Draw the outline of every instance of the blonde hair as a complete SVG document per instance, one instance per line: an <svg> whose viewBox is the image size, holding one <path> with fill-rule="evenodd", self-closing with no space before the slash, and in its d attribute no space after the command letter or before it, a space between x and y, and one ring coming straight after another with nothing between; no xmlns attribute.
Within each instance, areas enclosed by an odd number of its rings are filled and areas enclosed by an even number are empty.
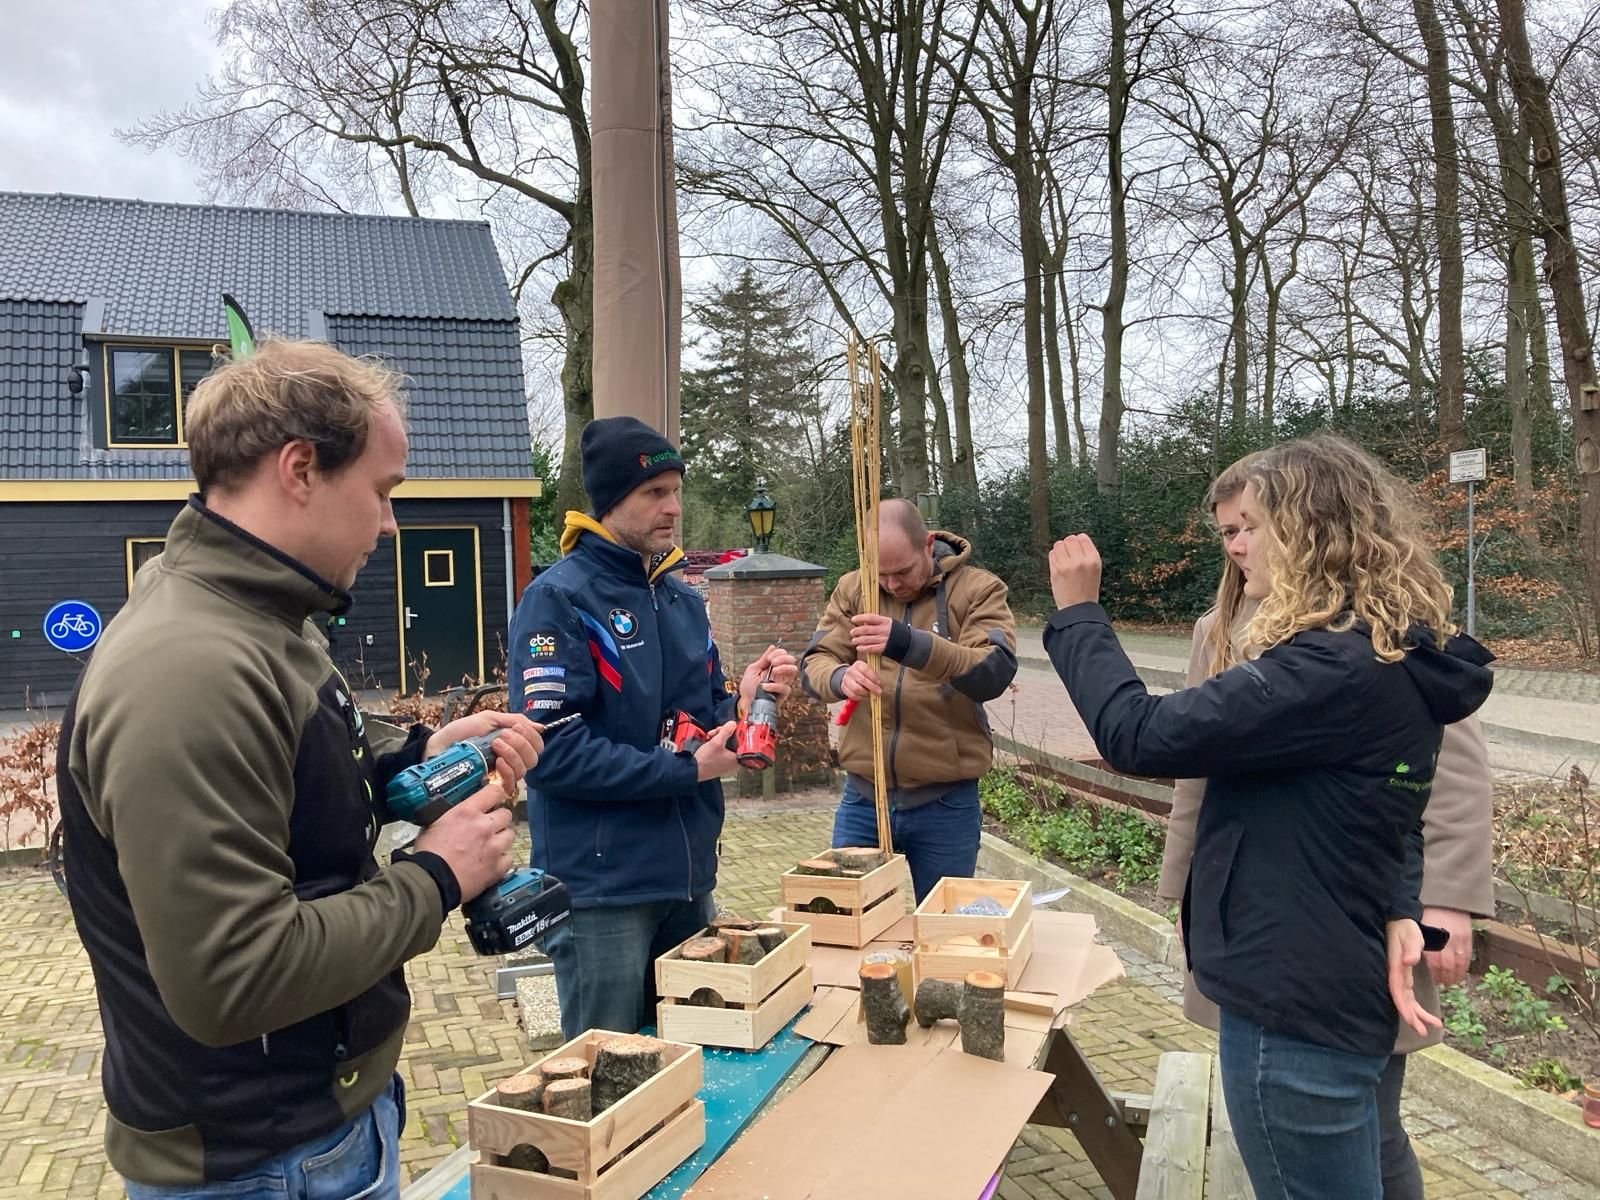
<svg viewBox="0 0 1600 1200"><path fill-rule="evenodd" d="M1216 619L1207 634L1205 645L1208 676L1217 674L1241 661L1240 649L1234 637L1234 627L1245 601L1243 572L1232 558L1224 551L1222 571L1219 579L1213 611ZM1231 464L1212 483L1207 500L1213 520L1218 506L1241 495L1249 481L1249 468L1260 456L1254 453Z"/></svg>
<svg viewBox="0 0 1600 1200"><path fill-rule="evenodd" d="M197 385L184 416L190 462L202 496L212 488L229 489L251 473L261 459L292 441L304 441L315 447L318 469L331 474L340 470L363 453L379 409L388 402L403 416L402 378L374 360L353 358L323 342L266 339L250 355L228 361Z"/></svg>
<svg viewBox="0 0 1600 1200"><path fill-rule="evenodd" d="M1453 592L1422 537L1420 517L1407 487L1374 458L1344 438L1320 434L1284 444L1255 456L1246 473L1261 507L1271 588L1247 627L1245 652L1277 645L1308 629L1350 630L1358 621L1368 625L1374 651L1383 662L1399 661L1409 646L1408 635L1413 626L1425 627L1440 641L1455 631L1449 619Z"/></svg>

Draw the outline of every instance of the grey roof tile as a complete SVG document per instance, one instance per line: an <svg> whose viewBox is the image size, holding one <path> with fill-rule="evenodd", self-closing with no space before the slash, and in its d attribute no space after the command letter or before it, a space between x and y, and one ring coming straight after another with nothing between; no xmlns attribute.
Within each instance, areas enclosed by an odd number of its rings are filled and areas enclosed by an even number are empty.
<svg viewBox="0 0 1600 1200"><path fill-rule="evenodd" d="M377 354L409 378L412 453L409 471L415 477L524 477L531 471L518 325L488 228L482 224L0 193L0 479L189 479L185 451L95 449L86 401L102 383L94 376L77 398L67 390L67 367L86 358L81 332L88 300L106 301L99 331L167 338L226 338L219 293L228 289L244 303L257 330L304 336L309 311L326 314L326 338L350 352Z"/></svg>

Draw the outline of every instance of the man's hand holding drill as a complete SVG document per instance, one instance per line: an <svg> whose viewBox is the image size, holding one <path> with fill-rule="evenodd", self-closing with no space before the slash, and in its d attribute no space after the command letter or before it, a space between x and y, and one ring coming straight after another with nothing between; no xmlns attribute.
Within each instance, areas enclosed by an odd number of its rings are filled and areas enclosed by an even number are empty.
<svg viewBox="0 0 1600 1200"><path fill-rule="evenodd" d="M485 710L453 722L438 730L430 739L424 755L430 758L462 740L500 731L491 746L495 755L494 774L484 787L440 816L420 834L414 848L436 854L446 861L455 876L464 904L501 880L516 866L510 851L514 841L512 803L525 775L536 764L543 745L540 727L523 715Z"/></svg>

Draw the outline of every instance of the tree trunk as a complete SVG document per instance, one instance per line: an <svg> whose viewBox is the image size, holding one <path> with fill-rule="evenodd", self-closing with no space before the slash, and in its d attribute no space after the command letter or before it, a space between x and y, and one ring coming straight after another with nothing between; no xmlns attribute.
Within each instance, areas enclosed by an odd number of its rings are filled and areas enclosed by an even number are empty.
<svg viewBox="0 0 1600 1200"><path fill-rule="evenodd" d="M1060 346L1059 306L1056 279L1061 267L1061 260L1058 253L1050 260L1048 278L1044 281L1043 302L1043 336L1049 380L1049 395L1056 459L1062 466L1070 466L1072 460L1070 431L1065 400L1065 384Z"/></svg>
<svg viewBox="0 0 1600 1200"><path fill-rule="evenodd" d="M1434 217L1439 257L1439 344L1440 366L1437 393L1439 438L1448 452L1464 447L1464 360L1462 326L1462 303L1464 275L1459 207L1460 157L1452 106L1448 45L1433 0L1413 0L1413 9L1427 54L1426 76L1432 127L1435 209Z"/></svg>
<svg viewBox="0 0 1600 1200"><path fill-rule="evenodd" d="M1076 321L1064 279L1061 284L1064 319L1063 323L1068 342L1070 371L1072 384L1072 410L1074 426L1078 442L1078 463L1085 464L1089 461L1087 437L1082 412L1082 396L1081 357L1076 328Z"/></svg>
<svg viewBox="0 0 1600 1200"><path fill-rule="evenodd" d="M1510 241L1507 268L1508 286L1504 366L1507 403L1510 410L1514 498L1525 536L1538 539L1537 523L1533 519L1534 492L1532 450L1533 412L1530 405L1528 360L1531 338L1531 322L1538 317L1536 298L1537 285L1531 240L1520 230L1515 230Z"/></svg>
<svg viewBox="0 0 1600 1200"><path fill-rule="evenodd" d="M1107 144L1110 231L1109 285L1103 309L1102 336L1104 361L1096 468L1097 487L1103 494L1115 491L1118 484L1119 445L1124 406L1121 377L1124 324L1123 314L1129 269L1125 182L1123 176L1123 130L1130 87L1126 65L1127 23L1124 0L1107 0L1110 20L1110 39L1107 92L1108 117Z"/></svg>
<svg viewBox="0 0 1600 1200"><path fill-rule="evenodd" d="M944 343L949 366L954 441L952 467L952 480L975 491L977 484L970 412L970 377L949 270L935 227L930 223L928 239L928 251L936 285L942 321Z"/></svg>
<svg viewBox="0 0 1600 1200"><path fill-rule="evenodd" d="M1226 288L1232 307L1230 325L1231 367L1229 382L1230 410L1230 426L1233 431L1242 431L1248 418L1248 366L1249 350L1248 327L1248 265L1245 248L1240 237L1234 213L1228 214L1230 241L1234 257L1231 282Z"/></svg>
<svg viewBox="0 0 1600 1200"><path fill-rule="evenodd" d="M566 336L561 374L564 418L564 446L556 494L558 522L567 510L585 511L588 505L581 478L581 433L593 416L593 231L591 198L586 163L580 173L582 181L573 202L571 262L570 274L555 287L551 300L562 316Z"/></svg>
<svg viewBox="0 0 1600 1200"><path fill-rule="evenodd" d="M1592 618L1600 623L1600 389L1596 383L1592 342L1587 322L1579 263L1573 242L1557 128L1545 82L1535 69L1527 37L1523 0L1497 0L1511 82L1530 133L1546 254L1544 268L1551 292L1562 351L1562 367L1572 412L1576 464L1580 488L1579 551L1584 567Z"/></svg>
<svg viewBox="0 0 1600 1200"><path fill-rule="evenodd" d="M1037 180L1032 177L1032 161L1025 148L1030 134L1023 120L1028 110L1026 86L1019 82L1014 105L1016 149L1011 166L1021 222L1020 250L1024 289L1024 338L1027 387L1030 557L1041 572L1051 546L1049 519L1049 462L1046 437L1046 409L1047 405L1043 343L1042 262L1042 239Z"/></svg>
<svg viewBox="0 0 1600 1200"><path fill-rule="evenodd" d="M934 419L934 438L937 456L937 470L932 480L933 488L936 492L952 479L954 470L953 453L948 407L938 374L934 373L929 379L929 397Z"/></svg>

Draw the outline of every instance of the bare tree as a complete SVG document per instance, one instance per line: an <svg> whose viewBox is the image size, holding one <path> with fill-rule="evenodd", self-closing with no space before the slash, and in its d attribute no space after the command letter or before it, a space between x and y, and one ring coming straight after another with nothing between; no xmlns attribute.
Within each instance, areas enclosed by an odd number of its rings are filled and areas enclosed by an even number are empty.
<svg viewBox="0 0 1600 1200"><path fill-rule="evenodd" d="M1497 0L1510 82L1531 136L1533 166L1540 207L1540 233L1546 249L1544 269L1554 303L1556 324L1561 343L1563 374L1571 406L1580 502L1579 544L1593 619L1600 623L1600 387L1596 381L1592 340L1568 206L1561 145L1545 79L1535 65L1527 34L1523 0Z"/></svg>
<svg viewBox="0 0 1600 1200"><path fill-rule="evenodd" d="M576 26L580 7L547 0L510 4L489 0L377 0L233 0L218 20L218 39L228 59L221 73L202 87L196 104L142 120L127 136L144 145L171 144L199 163L217 197L284 204L366 209L381 206L390 191L415 216L462 177L478 181L484 208L501 213L543 242L516 267L513 291L519 302L532 280L556 273L551 298L564 326L562 380L565 452L557 499L562 506L583 507L577 437L592 414L592 214L584 67ZM519 204L531 204L544 216L510 214Z"/></svg>
<svg viewBox="0 0 1600 1200"><path fill-rule="evenodd" d="M724 61L701 72L697 81L716 97L718 114L702 122L680 157L685 188L703 197L744 205L768 218L820 275L846 276L827 285L842 320L853 324L852 280L865 278L889 308L893 354L892 389L898 412L898 487L908 496L927 489L929 472L925 413L933 365L929 325L929 239L938 184L951 144L981 8L945 0L702 0L701 7L725 26L736 62Z"/></svg>

